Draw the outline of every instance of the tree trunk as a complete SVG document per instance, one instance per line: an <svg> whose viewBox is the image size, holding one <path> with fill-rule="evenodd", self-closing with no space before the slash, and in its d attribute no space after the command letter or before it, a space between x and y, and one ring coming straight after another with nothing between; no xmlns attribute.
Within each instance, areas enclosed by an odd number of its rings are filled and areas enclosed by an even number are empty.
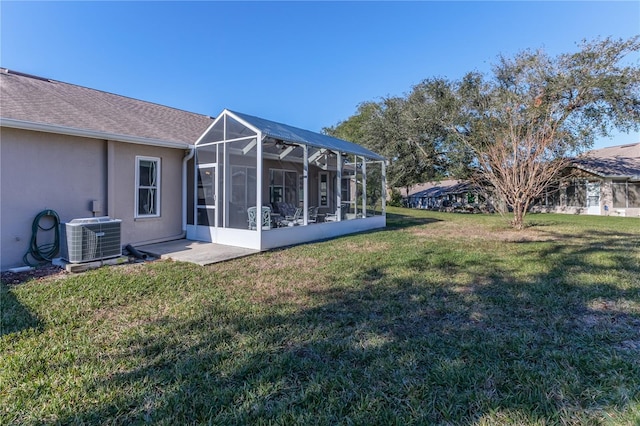
<svg viewBox="0 0 640 426"><path fill-rule="evenodd" d="M518 230L522 230L524 226L524 218L526 213L525 211L525 207L523 203L518 202L513 205L513 211L514 217L512 221L512 226Z"/></svg>

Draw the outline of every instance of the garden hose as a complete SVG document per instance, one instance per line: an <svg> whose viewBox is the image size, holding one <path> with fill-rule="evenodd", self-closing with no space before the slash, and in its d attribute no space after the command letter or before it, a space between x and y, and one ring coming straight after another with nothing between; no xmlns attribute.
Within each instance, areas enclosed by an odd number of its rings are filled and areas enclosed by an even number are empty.
<svg viewBox="0 0 640 426"><path fill-rule="evenodd" d="M23 257L24 263L31 266L37 266L42 263L51 261L58 252L60 247L60 219L57 213L53 210L42 210L35 218L32 225L32 234L28 251ZM38 232L41 231L45 232L54 230L54 239L52 243L38 245ZM53 218L53 225L49 227L44 227L40 225L40 221L47 217ZM29 258L31 257L38 263L32 263Z"/></svg>

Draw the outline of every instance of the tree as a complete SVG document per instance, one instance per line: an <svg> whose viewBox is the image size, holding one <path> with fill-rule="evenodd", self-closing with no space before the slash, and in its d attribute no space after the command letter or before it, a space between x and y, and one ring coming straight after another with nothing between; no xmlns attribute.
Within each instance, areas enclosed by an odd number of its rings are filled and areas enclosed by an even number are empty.
<svg viewBox="0 0 640 426"><path fill-rule="evenodd" d="M436 115L428 108L439 106L432 101L431 91L437 91L438 79L416 85L406 97L387 97L376 103L368 102L360 105L356 114L334 127L324 129L325 133L361 144L383 155L388 158L387 181L390 187L395 188L401 187L408 188L417 183L444 177L449 169L443 146L448 134L441 122L435 119Z"/></svg>
<svg viewBox="0 0 640 426"><path fill-rule="evenodd" d="M367 124L367 136L366 145L386 156L389 160L387 171L388 172L387 181L391 187L401 187L408 188L433 174L433 164L426 159L421 150L422 149L420 137L412 127L407 115L407 102L401 97L388 97L378 104L375 113L371 115Z"/></svg>
<svg viewBox="0 0 640 426"><path fill-rule="evenodd" d="M521 230L528 209L567 164L567 159L592 146L596 136L608 136L613 129L627 131L640 129L640 69L637 63L629 63L629 56L640 51L640 36L626 40L607 39L581 43L579 52L552 57L541 51L524 51L511 58L501 57L489 76L471 72L457 82L440 78L428 79L413 87L411 92L403 97L388 97L377 103L369 102L361 105L357 114L330 130L332 134L365 145L389 158L388 182L391 187L408 187L416 183L447 177L474 176L477 182L487 186L500 201L506 203L515 213L511 224Z"/></svg>
<svg viewBox="0 0 640 426"><path fill-rule="evenodd" d="M364 102L357 106L357 112L346 120L339 123L336 126L326 127L322 129L323 133L345 140L353 142L361 145L365 145L369 139L366 134L367 130L367 123L376 112L378 105L374 102Z"/></svg>
<svg viewBox="0 0 640 426"><path fill-rule="evenodd" d="M629 54L640 50L639 37L624 41L608 39L582 43L580 52L570 54L563 54L553 58L540 51L525 51L510 59L502 57L493 70L493 76L489 80L476 73L468 74L459 82L451 86L456 102L447 101L447 113L440 117L463 146L473 151L479 176L493 187L495 193L513 209L512 225L519 230L523 227L526 213L530 205L558 175L567 164L567 158L592 145L596 135L607 136L614 127L626 131L640 128L640 70L637 65L624 65L623 61Z"/></svg>
<svg viewBox="0 0 640 426"><path fill-rule="evenodd" d="M345 140L350 141L365 146L370 146L369 137L367 133L369 127L368 123L372 120L372 117L376 112L378 105L372 102L367 102L359 105L357 113L335 126L323 128L323 133ZM382 196L386 196L382 189L382 177L381 166L368 166L367 171L367 176L366 199L371 209L373 209Z"/></svg>

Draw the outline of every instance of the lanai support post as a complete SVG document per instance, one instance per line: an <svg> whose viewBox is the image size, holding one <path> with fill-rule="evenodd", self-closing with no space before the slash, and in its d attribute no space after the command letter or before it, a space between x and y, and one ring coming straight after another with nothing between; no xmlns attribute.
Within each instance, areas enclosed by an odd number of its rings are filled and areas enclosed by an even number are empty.
<svg viewBox="0 0 640 426"><path fill-rule="evenodd" d="M382 189L381 187L382 193L382 215L386 217L386 197L387 193L386 186L386 162L382 160L381 165L381 181Z"/></svg>
<svg viewBox="0 0 640 426"><path fill-rule="evenodd" d="M306 226L308 225L308 211L309 205L308 176L309 169L308 152L308 145L303 145L303 225Z"/></svg>
<svg viewBox="0 0 640 426"><path fill-rule="evenodd" d="M258 247L262 250L262 194L263 172L262 174L263 166L263 150L262 135L259 131L256 136L258 143L257 142L256 165L256 226L258 242Z"/></svg>
<svg viewBox="0 0 640 426"><path fill-rule="evenodd" d="M366 203L367 199L366 194L367 196L366 187L366 161L365 157L362 157L362 204L363 218L367 218L367 210Z"/></svg>
<svg viewBox="0 0 640 426"><path fill-rule="evenodd" d="M342 214L341 209L342 208L341 203L342 174L343 162L342 155L339 151L337 154L337 173L336 182L337 180L336 187L336 220L341 221Z"/></svg>

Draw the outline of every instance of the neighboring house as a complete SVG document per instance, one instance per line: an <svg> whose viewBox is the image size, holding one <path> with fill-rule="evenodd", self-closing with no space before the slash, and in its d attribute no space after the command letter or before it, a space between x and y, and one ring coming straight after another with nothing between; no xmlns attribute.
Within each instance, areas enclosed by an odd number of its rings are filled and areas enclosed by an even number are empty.
<svg viewBox="0 0 640 426"><path fill-rule="evenodd" d="M0 68L0 270L23 265L23 256L28 249L33 219L41 210L54 209L64 223L78 217L105 216L121 219L122 245L139 245L182 238L188 234L189 238L263 249L385 226L384 204L376 216L365 208L366 167L384 167L383 158L355 144L262 119L225 110L217 119L210 117L83 87ZM324 217L337 217L336 223L319 224L311 231L312 226L296 226L295 230L275 229L280 223L275 205L284 203L305 210L290 224L305 225L319 222ZM248 207L269 204L271 214L269 226L249 223ZM343 218L363 219L352 224L340 223ZM267 230L273 233L272 237L263 237Z"/></svg>
<svg viewBox="0 0 640 426"><path fill-rule="evenodd" d="M590 151L572 160L569 166L557 184L549 188L541 199L532 207L532 211L539 211L578 214L628 216L636 217L640 216L640 143L609 147Z"/></svg>
<svg viewBox="0 0 640 426"><path fill-rule="evenodd" d="M609 147L590 151L579 157L573 159L556 184L550 186L542 197L535 202L529 210L536 212L550 212L576 214L607 215L640 217L640 143ZM476 207L481 211L492 211L493 207L484 200L489 197L468 181L453 180L418 184L411 187L407 193L407 189L399 189L406 207L442 210L469 210Z"/></svg>
<svg viewBox="0 0 640 426"><path fill-rule="evenodd" d="M418 184L410 187L407 194L407 189L401 189L400 192L403 198L403 203L406 207L435 210L452 210L457 209L473 211L485 208L484 203L480 203L481 199L478 188L473 184L467 181L453 179Z"/></svg>

